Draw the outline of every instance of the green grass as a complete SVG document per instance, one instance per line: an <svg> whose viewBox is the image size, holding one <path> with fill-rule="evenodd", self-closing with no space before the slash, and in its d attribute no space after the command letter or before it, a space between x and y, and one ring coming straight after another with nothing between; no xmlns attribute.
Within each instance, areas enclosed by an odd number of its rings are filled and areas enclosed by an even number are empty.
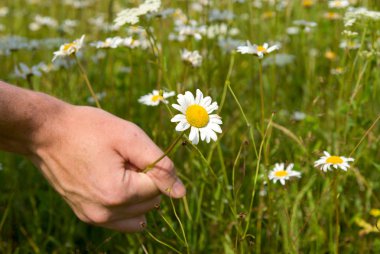
<svg viewBox="0 0 380 254"><path fill-rule="evenodd" d="M220 104L224 101L219 113L223 119L223 133L214 144L201 143L195 147L188 144L179 145L170 156L176 165L177 171L187 188L186 199L174 200L164 197L160 208L149 213L147 230L137 234L123 234L87 225L79 221L67 205L28 161L15 155L0 153L0 163L4 166L0 173L0 249L1 253L195 253L380 253L379 231L360 235L361 228L356 222L358 217L374 226L377 222L375 217L370 215L370 209L380 209L380 159L379 122L373 125L380 114L380 56L368 58L362 56L363 51L373 48L380 54L380 22L359 22L349 29L358 32L359 50L346 50L338 47L343 38L344 20L328 21L322 15L329 9L324 1L320 1L309 9L303 8L299 1L292 1L286 9L279 11L267 3L260 9L250 6L248 0L240 5L229 0L213 1L211 6L198 13L191 9L191 1L163 1L162 8L179 8L191 19L197 20L201 24L211 24L207 19L208 9L229 10L235 12L235 18L228 22L229 27L236 27L241 32L233 38L258 44L269 41L282 42L281 50L264 57L264 61L279 54L294 55L294 61L286 66L264 65L260 75L259 60L255 56L221 51L216 39L188 39L183 42L169 41L168 34L174 32L173 17L164 18L141 19L139 25L153 28L154 44L162 49L156 56L151 49L132 49L124 48L100 50L88 46L89 42L113 36L126 36L125 27L113 32L103 32L87 23L88 19L104 13L106 20L112 20L120 9L128 7L121 1L96 1L88 8L77 10L58 1L43 1L35 6L23 0L4 0L0 5L9 7L9 15L0 19L6 30L0 32L0 36L17 35L31 39L62 38L67 42L86 34L86 46L80 59L96 92L108 93L100 102L104 109L127 120L137 122L164 151L177 136L166 106L150 107L137 103L138 98L156 88L173 90L179 93L200 89ZM62 69L31 78L30 82L12 76L16 64L23 62L29 66L43 62L50 63L54 53L59 47L58 43L55 47L15 51L8 55L0 55L0 79L17 85L48 93L74 104L86 105L90 94L76 64L67 69ZM348 171L336 170L324 173L312 166L324 150L355 159ZM32 32L27 29L36 14L53 17L60 23L65 19L75 19L79 24L71 35L55 29L45 28ZM287 182L285 186L269 181L268 174L276 162L295 163L295 170L302 172L302 178ZM318 26L308 33L287 36L286 30L298 18L317 22ZM181 61L180 52L184 48L200 51L204 58L201 68L192 68ZM359 1L356 5L379 11L378 1ZM262 78L265 121L261 121L260 84ZM291 118L294 111L304 112L307 116L301 122ZM99 51L105 52L105 57L95 64L91 59ZM336 57L332 62L323 56L328 49L336 53ZM341 67L345 70L341 75L331 75L331 69ZM276 12L274 17L264 19L263 14L269 11ZM119 72L121 66L130 67L130 73ZM133 1L130 6L136 6L139 1ZM345 10L337 10L343 17Z"/></svg>

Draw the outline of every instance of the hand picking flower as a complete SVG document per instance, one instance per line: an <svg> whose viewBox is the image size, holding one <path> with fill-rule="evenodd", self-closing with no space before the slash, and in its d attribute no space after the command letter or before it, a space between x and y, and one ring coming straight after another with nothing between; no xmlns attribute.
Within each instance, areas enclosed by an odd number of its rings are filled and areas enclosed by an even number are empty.
<svg viewBox="0 0 380 254"><path fill-rule="evenodd" d="M347 163L355 160L352 158L348 158L341 156L331 155L326 151L324 151L325 156L322 156L319 160L315 161L314 165L315 167L319 167L322 171L327 172L327 170L331 170L331 166L335 168L335 169L340 168L345 171L347 171L347 167L348 168L351 166Z"/></svg>
<svg viewBox="0 0 380 254"><path fill-rule="evenodd" d="M175 95L175 92L173 91L169 92L165 92L161 90L153 90L152 93L150 93L141 97L140 97L138 101L143 104L151 106L155 106L159 105L160 101L166 104L169 102L166 99Z"/></svg>
<svg viewBox="0 0 380 254"><path fill-rule="evenodd" d="M194 144L198 144L199 140L200 139L209 143L211 139L215 141L217 140L217 136L215 132L222 133L222 130L219 125L223 124L222 123L221 117L216 114L211 114L213 111L218 109L217 102L212 102L211 96L204 97L202 92L198 88L196 91L196 97L190 92L188 91L183 94L179 94L177 97L178 104L171 105L182 113L174 116L171 120L171 122L178 122L176 127L176 131L184 131L190 128L189 140Z"/></svg>
<svg viewBox="0 0 380 254"><path fill-rule="evenodd" d="M293 171L294 164L292 163L287 166L285 171L285 164L283 163L277 163L276 162L275 167L272 171L271 170L268 177L271 180L275 183L279 180L282 185L285 185L285 181L288 180L293 177L297 177L299 178L301 177L301 173L297 171Z"/></svg>
<svg viewBox="0 0 380 254"><path fill-rule="evenodd" d="M54 51L54 56L52 60L53 61L58 57L63 57L72 55L79 51L83 45L83 40L84 42L85 35L81 35L83 36L81 38L74 41L74 42L63 44L65 45L61 45L59 50L55 52Z"/></svg>

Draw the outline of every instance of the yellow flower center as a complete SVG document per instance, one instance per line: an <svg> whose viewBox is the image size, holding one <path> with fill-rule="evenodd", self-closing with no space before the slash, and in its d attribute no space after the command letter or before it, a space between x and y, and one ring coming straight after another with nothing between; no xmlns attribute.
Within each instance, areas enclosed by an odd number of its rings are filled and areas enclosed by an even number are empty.
<svg viewBox="0 0 380 254"><path fill-rule="evenodd" d="M265 47L264 47L260 45L258 47L257 45L257 50L258 52L262 52L265 53L266 51Z"/></svg>
<svg viewBox="0 0 380 254"><path fill-rule="evenodd" d="M186 111L186 118L189 124L194 127L200 128L204 127L208 124L209 120L209 116L205 108L201 106L197 105L192 105L188 107Z"/></svg>
<svg viewBox="0 0 380 254"><path fill-rule="evenodd" d="M288 175L288 172L284 170L279 170L281 171L276 171L275 174L276 177L284 177Z"/></svg>
<svg viewBox="0 0 380 254"><path fill-rule="evenodd" d="M326 162L329 163L335 164L339 164L343 163L343 161L341 157L337 156L329 156L331 157L327 158Z"/></svg>
<svg viewBox="0 0 380 254"><path fill-rule="evenodd" d="M70 48L75 46L75 44L73 43L68 43L64 45L63 48L64 51L68 51Z"/></svg>
<svg viewBox="0 0 380 254"><path fill-rule="evenodd" d="M163 96L159 95L153 95L151 99L154 103L155 102L159 101L164 100Z"/></svg>

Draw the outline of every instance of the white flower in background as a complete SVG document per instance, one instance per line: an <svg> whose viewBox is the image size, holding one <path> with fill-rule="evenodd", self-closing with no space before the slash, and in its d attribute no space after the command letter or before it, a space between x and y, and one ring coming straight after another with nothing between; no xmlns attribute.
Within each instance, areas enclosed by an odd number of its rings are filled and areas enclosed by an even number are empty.
<svg viewBox="0 0 380 254"><path fill-rule="evenodd" d="M17 77L22 78L26 80L32 76L40 76L42 75L40 71L40 66L38 65L33 66L29 68L26 64L22 63L19 63L19 65L15 67L15 69L14 76Z"/></svg>
<svg viewBox="0 0 380 254"><path fill-rule="evenodd" d="M69 56L73 54L75 54L82 48L84 41L85 35L82 35L82 37L70 43L67 43L63 45L61 45L59 50L55 52L54 53L53 61L58 57L62 57Z"/></svg>
<svg viewBox="0 0 380 254"><path fill-rule="evenodd" d="M114 22L115 22L116 26L121 26L125 24L135 24L139 22L139 17L146 14L150 12L157 12L159 8L161 5L161 1L159 0L147 0L138 7L134 8L126 9L118 13L116 18Z"/></svg>
<svg viewBox="0 0 380 254"><path fill-rule="evenodd" d="M220 10L214 9L209 12L209 20L210 22L221 21L230 21L234 19L234 14L231 12L227 10L222 11Z"/></svg>
<svg viewBox="0 0 380 254"><path fill-rule="evenodd" d="M268 43L264 43L263 45L258 45L254 44L252 45L248 40L247 42L247 46L241 46L237 47L237 52L239 52L242 54L254 54L258 56L259 58L263 58L264 56L265 55L270 53L280 48L279 45L274 45L270 47Z"/></svg>
<svg viewBox="0 0 380 254"><path fill-rule="evenodd" d="M36 31L43 27L57 28L58 26L58 22L54 19L53 18L48 16L44 16L36 15L33 22L29 24L29 29L32 31Z"/></svg>
<svg viewBox="0 0 380 254"><path fill-rule="evenodd" d="M65 19L61 25L61 29L65 32L70 34L74 33L74 28L78 25L78 21L69 19Z"/></svg>
<svg viewBox="0 0 380 254"><path fill-rule="evenodd" d="M319 167L322 171L327 172L327 170L331 170L331 166L336 169L340 168L341 169L345 171L350 167L349 162L354 161L354 159L352 158L347 158L342 156L330 155L327 151L323 151L325 156L322 156L319 160L315 161L314 165L315 167Z"/></svg>
<svg viewBox="0 0 380 254"><path fill-rule="evenodd" d="M286 54L277 54L274 56L269 56L265 58L264 57L263 63L262 61L263 66L271 66L275 65L281 67L294 63L295 57L294 55Z"/></svg>
<svg viewBox="0 0 380 254"><path fill-rule="evenodd" d="M206 27L204 26L198 26L197 22L193 20L191 20L187 23L189 24L177 24L175 29L178 33L180 36L193 37L197 40L203 39L202 38L202 34L204 34L206 30Z"/></svg>
<svg viewBox="0 0 380 254"><path fill-rule="evenodd" d="M366 21L379 21L380 19L380 12L378 11L374 11L368 10L365 8L351 8L345 13L344 20L344 25L345 27L349 27L353 25L359 20Z"/></svg>
<svg viewBox="0 0 380 254"><path fill-rule="evenodd" d="M317 25L317 23L315 22L303 20L294 20L293 23L294 25L298 26L306 33L308 33L312 31L312 29L316 27Z"/></svg>
<svg viewBox="0 0 380 254"><path fill-rule="evenodd" d="M88 7L92 4L93 4L94 1L92 0L64 0L64 4L71 6L76 9L82 9Z"/></svg>
<svg viewBox="0 0 380 254"><path fill-rule="evenodd" d="M108 38L107 37L105 41L99 41L91 43L91 45L97 48L116 48L122 44L123 43L123 39L122 38L117 36L117 37Z"/></svg>
<svg viewBox="0 0 380 254"><path fill-rule="evenodd" d="M283 185L285 185L285 182L290 179L294 177L298 177L299 178L301 177L301 173L297 171L293 171L294 164L292 163L287 166L285 170L285 164L283 163L277 163L276 162L275 167L272 171L269 172L269 179L273 181L275 184L278 180Z"/></svg>
<svg viewBox="0 0 380 254"><path fill-rule="evenodd" d="M8 15L7 14L9 13L9 8L7 7L0 7L0 17L4 17Z"/></svg>
<svg viewBox="0 0 380 254"><path fill-rule="evenodd" d="M339 45L339 47L345 49L352 50L360 48L360 44L358 40L342 40Z"/></svg>
<svg viewBox="0 0 380 254"><path fill-rule="evenodd" d="M107 95L107 93L103 91L103 92L96 93L96 96L99 101L103 100ZM87 102L90 104L96 104L94 97L91 96L87 98Z"/></svg>
<svg viewBox="0 0 380 254"><path fill-rule="evenodd" d="M168 102L166 99L175 95L175 93L174 91L168 92L156 90L153 90L152 93L150 93L141 97L140 97L138 101L143 104L150 106L155 106L159 105L160 102L167 104Z"/></svg>
<svg viewBox="0 0 380 254"><path fill-rule="evenodd" d="M306 118L306 114L304 112L296 111L292 114L291 118L296 121L301 121L305 119Z"/></svg>
<svg viewBox="0 0 380 254"><path fill-rule="evenodd" d="M174 116L171 120L171 122L178 122L176 127L176 131L184 131L190 128L189 140L194 144L199 144L199 139L204 140L209 143L211 139L215 141L218 139L216 133L222 133L222 129L219 127L222 123L221 117L216 114L211 114L213 111L218 109L217 102L212 102L211 96L204 97L201 91L198 88L196 91L196 98L191 92L187 91L184 95L182 94L178 94L177 99L178 104L171 105L182 113Z"/></svg>
<svg viewBox="0 0 380 254"><path fill-rule="evenodd" d="M350 4L351 3L347 0L331 0L333 1L329 1L328 4L329 8L337 8L339 9L348 7Z"/></svg>
<svg viewBox="0 0 380 254"><path fill-rule="evenodd" d="M218 42L218 46L224 51L226 52L230 52L234 50L240 45L243 43L242 41L233 39L229 37L225 38L219 38Z"/></svg>
<svg viewBox="0 0 380 254"><path fill-rule="evenodd" d="M187 49L183 49L181 53L181 59L185 62L189 63L190 64L194 67L198 67L201 66L202 62L202 57L199 53L198 51L188 51Z"/></svg>
<svg viewBox="0 0 380 254"><path fill-rule="evenodd" d="M299 27L295 27L291 26L293 27L288 27L286 30L287 34L292 35L300 34L299 33L300 30Z"/></svg>

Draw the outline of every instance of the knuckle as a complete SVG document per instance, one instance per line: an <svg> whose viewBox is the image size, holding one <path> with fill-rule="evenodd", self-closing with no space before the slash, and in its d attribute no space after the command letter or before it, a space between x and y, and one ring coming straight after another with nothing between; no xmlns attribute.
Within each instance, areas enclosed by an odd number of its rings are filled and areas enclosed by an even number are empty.
<svg viewBox="0 0 380 254"><path fill-rule="evenodd" d="M105 188L100 192L99 197L100 202L102 205L107 207L112 206L117 206L123 203L124 200L123 199L122 191L120 190L119 186L115 185L116 186L111 186L107 188Z"/></svg>

